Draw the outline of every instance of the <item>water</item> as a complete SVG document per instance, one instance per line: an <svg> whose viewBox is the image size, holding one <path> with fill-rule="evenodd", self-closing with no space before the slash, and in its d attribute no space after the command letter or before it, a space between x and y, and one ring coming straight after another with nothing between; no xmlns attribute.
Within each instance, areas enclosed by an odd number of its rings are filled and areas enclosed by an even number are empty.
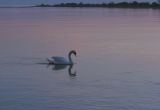
<svg viewBox="0 0 160 110"><path fill-rule="evenodd" d="M160 110L160 67L160 36L160 11L151 9L116 9L94 8L9 8L0 9L0 110L73 110L107 110ZM46 65L46 58L51 56L58 55L67 57L68 52L74 48L77 52L77 57L73 58L76 63L72 68L72 72L77 72L76 76L72 75L68 72L69 67L63 67L58 70L53 66Z"/></svg>

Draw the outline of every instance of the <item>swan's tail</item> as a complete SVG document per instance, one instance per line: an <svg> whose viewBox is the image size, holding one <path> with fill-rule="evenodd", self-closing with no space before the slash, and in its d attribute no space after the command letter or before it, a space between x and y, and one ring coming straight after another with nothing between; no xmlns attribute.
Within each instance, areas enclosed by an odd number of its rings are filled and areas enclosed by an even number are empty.
<svg viewBox="0 0 160 110"><path fill-rule="evenodd" d="M45 59L48 61L48 64L53 64L55 63L48 58Z"/></svg>

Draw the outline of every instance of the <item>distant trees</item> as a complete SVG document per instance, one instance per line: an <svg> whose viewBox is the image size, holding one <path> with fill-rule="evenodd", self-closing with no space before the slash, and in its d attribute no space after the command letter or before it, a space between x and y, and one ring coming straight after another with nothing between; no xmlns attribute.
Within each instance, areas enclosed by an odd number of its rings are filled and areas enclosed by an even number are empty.
<svg viewBox="0 0 160 110"><path fill-rule="evenodd" d="M157 1L160 5L160 0L158 0Z"/></svg>
<svg viewBox="0 0 160 110"><path fill-rule="evenodd" d="M152 6L147 2L143 2L139 3L136 1L132 1L134 2L126 2L114 3L106 5L109 7L114 7L127 8L147 8Z"/></svg>
<svg viewBox="0 0 160 110"><path fill-rule="evenodd" d="M153 3L145 2L139 2L135 1L131 2L122 2L116 3L112 2L108 3L94 4L90 4L79 2L81 3L63 3L51 5L47 4L44 4L36 5L36 7L101 7L116 8L160 8L160 0L157 0L157 2L151 2Z"/></svg>

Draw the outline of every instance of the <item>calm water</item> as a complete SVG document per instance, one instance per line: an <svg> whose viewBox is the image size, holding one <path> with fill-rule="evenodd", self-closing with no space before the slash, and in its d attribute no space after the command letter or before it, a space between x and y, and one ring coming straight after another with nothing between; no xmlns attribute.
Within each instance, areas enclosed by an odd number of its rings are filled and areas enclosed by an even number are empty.
<svg viewBox="0 0 160 110"><path fill-rule="evenodd" d="M5 8L0 10L0 110L107 110L160 110L160 25L160 10L144 9L115 9L93 8L27 8L11 8L9 9ZM55 55L67 56L68 52L73 49L77 50L77 57L73 58L76 63L72 69L72 72L77 72L77 76L71 76L68 72L69 67L58 67L50 66L41 63L46 63L46 58Z"/></svg>

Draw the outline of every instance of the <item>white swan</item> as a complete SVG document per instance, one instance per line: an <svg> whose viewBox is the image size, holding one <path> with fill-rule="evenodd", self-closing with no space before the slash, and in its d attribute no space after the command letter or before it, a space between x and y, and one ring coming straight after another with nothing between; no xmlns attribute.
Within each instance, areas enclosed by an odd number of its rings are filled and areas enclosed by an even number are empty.
<svg viewBox="0 0 160 110"><path fill-rule="evenodd" d="M54 56L50 58L47 58L48 64L57 65L73 65L74 63L71 58L72 54L76 56L76 51L75 50L71 50L68 55L68 61L66 58L58 56Z"/></svg>

